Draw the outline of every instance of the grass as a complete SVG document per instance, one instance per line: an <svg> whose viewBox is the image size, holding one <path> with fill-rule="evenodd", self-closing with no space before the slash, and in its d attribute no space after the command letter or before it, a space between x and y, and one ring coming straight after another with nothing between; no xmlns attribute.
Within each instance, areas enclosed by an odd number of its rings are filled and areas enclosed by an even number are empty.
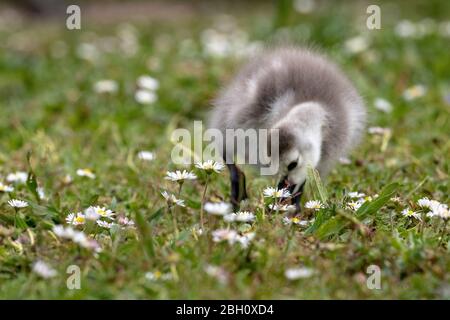
<svg viewBox="0 0 450 320"><path fill-rule="evenodd" d="M185 200L186 207L173 206L170 213L160 192L166 190L178 194L177 184L163 179L167 170L181 169L170 162L171 132L178 127L192 128L193 120L205 119L212 98L237 68L242 58L234 56L218 57L205 54L201 33L222 20L206 16L174 22L98 25L86 23L80 31L67 31L62 24L29 22L0 29L0 93L0 181L6 184L6 175L16 171L30 172L27 183L16 183L12 193L0 193L0 298L132 299L137 298L160 299L330 299L449 298L449 234L443 219L417 219L405 217L400 213L406 207L418 211L417 198L428 197L448 204L449 161L449 102L444 99L450 92L447 38L436 30L416 38L401 38L394 31L401 18L419 22L428 17L438 24L448 18L441 15L450 8L445 2L430 1L382 8L382 30L365 30L365 7L358 3L345 2L342 7L326 2L309 15L295 13L275 19L278 29L273 28L274 15L269 5L261 6L244 15L230 9L238 28L246 33L250 41L271 41L283 36L296 43L313 44L340 64L364 96L370 113L369 126L390 127L391 135L367 135L358 149L351 155L349 164L337 166L323 183L312 173L307 200L325 199L327 207L318 211L306 210L300 218L315 221L306 227L283 225L283 214L269 214L261 190L277 181L266 180L250 172L248 189L250 200L244 207L257 215L254 223L235 227L256 233L249 248L212 242L211 229L228 226L219 217L206 217L203 235L197 232L205 175L192 167L200 179L185 182L180 197ZM52 233L53 225L65 224L67 213L81 211L92 205L104 206L136 222L136 229L111 229L76 227L96 239L103 250L98 254ZM135 101L136 79L144 73L159 80L158 99L153 104L143 105ZM228 175L224 173L212 175L206 195L207 201L229 200ZM350 190L379 196L355 212L345 208ZM366 269L373 264L381 269L381 290L371 290L366 287ZM78 265L81 271L81 290L69 290L66 285L69 265ZM114 94L99 94L92 88L100 79L114 79L120 86ZM347 52L345 42L360 34L369 40L368 48L356 53ZM284 277L285 270L301 266L315 271L309 277L293 281ZM57 271L56 276L44 279L32 270L33 262L44 261ZM402 97L404 91L417 83L427 87L425 95L409 101ZM95 60L86 60L77 53L84 43L92 43L101 57ZM374 108L374 100L379 97L391 102L393 112L385 113ZM10 198L25 199L31 206L16 211L7 204ZM143 161L136 156L140 150L152 150L156 156L153 161ZM78 168L89 168L96 174L95 180L75 175ZM208 265L219 266L219 276L205 274ZM45 200L37 195L37 185L45 189ZM176 220L176 234L172 213Z"/></svg>

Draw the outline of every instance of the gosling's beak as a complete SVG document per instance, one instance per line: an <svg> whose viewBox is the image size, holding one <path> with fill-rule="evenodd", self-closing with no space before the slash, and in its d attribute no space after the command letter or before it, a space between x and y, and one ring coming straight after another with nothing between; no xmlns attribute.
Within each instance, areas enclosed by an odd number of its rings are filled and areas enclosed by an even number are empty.
<svg viewBox="0 0 450 320"><path fill-rule="evenodd" d="M278 189L284 188L288 188L290 185L289 181L288 180L288 176L286 176L282 178L278 184Z"/></svg>

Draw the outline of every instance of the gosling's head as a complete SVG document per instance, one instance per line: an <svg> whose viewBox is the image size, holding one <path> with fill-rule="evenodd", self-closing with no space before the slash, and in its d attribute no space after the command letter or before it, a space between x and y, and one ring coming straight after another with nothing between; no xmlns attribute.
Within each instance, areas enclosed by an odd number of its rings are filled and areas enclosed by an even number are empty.
<svg viewBox="0 0 450 320"><path fill-rule="evenodd" d="M320 160L321 150L321 137L317 134L313 134L309 131L300 129L295 127L288 127L284 126L279 128L279 168L278 172L280 177L280 186L287 186L300 185L305 182L307 173L307 166L309 165L315 168L318 164Z"/></svg>

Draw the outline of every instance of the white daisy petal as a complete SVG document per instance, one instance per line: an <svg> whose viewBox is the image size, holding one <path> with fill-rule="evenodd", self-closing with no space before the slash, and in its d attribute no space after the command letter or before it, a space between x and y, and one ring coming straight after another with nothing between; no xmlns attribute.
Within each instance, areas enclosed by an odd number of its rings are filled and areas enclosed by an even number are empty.
<svg viewBox="0 0 450 320"><path fill-rule="evenodd" d="M291 194L289 190L285 188L280 189L271 187L268 187L263 190L264 197L273 198L287 198L291 196Z"/></svg>
<svg viewBox="0 0 450 320"><path fill-rule="evenodd" d="M224 217L224 221L229 222L251 222L255 220L255 216L253 213L246 211L241 211L243 212L238 212L225 215Z"/></svg>
<svg viewBox="0 0 450 320"><path fill-rule="evenodd" d="M95 179L96 176L95 175L92 171L92 170L86 168L84 169L78 169L76 172L77 175L83 177L87 177L91 179Z"/></svg>
<svg viewBox="0 0 450 320"><path fill-rule="evenodd" d="M193 172L189 172L185 170L182 171L178 170L174 171L176 172L167 172L166 175L165 179L168 180L176 182L187 180L193 180L197 179L197 177Z"/></svg>
<svg viewBox="0 0 450 320"><path fill-rule="evenodd" d="M12 199L8 201L8 203L11 207L18 208L24 208L29 206L28 202L21 200L16 199Z"/></svg>
<svg viewBox="0 0 450 320"><path fill-rule="evenodd" d="M146 75L141 75L137 80L137 85L142 89L153 91L157 90L159 88L159 84L158 80L150 76Z"/></svg>
<svg viewBox="0 0 450 320"><path fill-rule="evenodd" d="M14 190L14 188L10 186L4 184L0 182L0 192L4 192L6 193L13 192Z"/></svg>
<svg viewBox="0 0 450 320"><path fill-rule="evenodd" d="M305 208L309 209L320 210L320 209L324 208L324 206L321 201L317 200L310 200L305 203Z"/></svg>
<svg viewBox="0 0 450 320"><path fill-rule="evenodd" d="M215 215L225 215L231 212L232 208L231 204L223 202L215 203L210 202L206 202L204 206L204 210L210 214Z"/></svg>
<svg viewBox="0 0 450 320"><path fill-rule="evenodd" d="M138 157L140 160L151 161L155 159L155 156L153 152L149 151L141 151L138 153Z"/></svg>
<svg viewBox="0 0 450 320"><path fill-rule="evenodd" d="M303 268L291 268L286 270L285 273L285 277L289 280L295 280L304 278L308 278L312 276L315 273L313 269L309 268L301 267Z"/></svg>
<svg viewBox="0 0 450 320"><path fill-rule="evenodd" d="M185 200L177 199L175 195L171 194L166 191L162 191L161 193L162 195L166 200L169 205L170 205L174 204L183 207L185 207L184 201Z"/></svg>
<svg viewBox="0 0 450 320"><path fill-rule="evenodd" d="M26 183L28 176L29 175L25 172L21 171L16 171L18 172L11 173L7 175L6 179L8 182L19 183Z"/></svg>
<svg viewBox="0 0 450 320"><path fill-rule="evenodd" d="M224 169L224 165L222 163L211 160L206 160L208 161L200 162L196 163L195 165L197 168L202 170L209 174L215 172L215 173L219 173Z"/></svg>
<svg viewBox="0 0 450 320"><path fill-rule="evenodd" d="M46 263L42 261L38 260L33 265L33 269L32 267L33 272L45 279L51 278L56 276L57 274L56 270L54 269Z"/></svg>
<svg viewBox="0 0 450 320"><path fill-rule="evenodd" d="M100 80L95 83L94 86L94 91L101 94L110 93L114 93L118 91L118 85L116 81L107 79L103 79L105 80Z"/></svg>

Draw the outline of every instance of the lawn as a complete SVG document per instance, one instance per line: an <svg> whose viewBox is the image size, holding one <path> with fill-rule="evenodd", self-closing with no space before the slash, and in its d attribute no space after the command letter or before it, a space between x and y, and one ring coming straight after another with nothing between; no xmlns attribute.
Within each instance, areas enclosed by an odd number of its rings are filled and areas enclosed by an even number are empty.
<svg viewBox="0 0 450 320"><path fill-rule="evenodd" d="M381 2L381 30L366 29L367 4L359 1L333 2L319 1L312 9L304 5L296 10L271 7L273 2L192 7L190 13L173 12L171 19L153 17L97 24L94 17L82 19L82 30L66 30L65 17L53 21L16 19L9 10L0 11L0 298L59 299L450 299L450 238L448 225L450 132L450 61L449 57L450 3L442 1ZM268 208L271 199L263 196L263 189L277 184L247 169L249 199L240 209L255 214L252 222L229 222L210 212L224 210L225 204L214 206L210 203L229 202L229 178L226 170L209 174L194 165L182 166L171 163L173 129L193 127L194 120L206 120L212 99L254 49L280 40L316 48L340 65L364 97L369 113L368 131L359 147L346 159L342 159L329 176L321 180L311 170L305 200L321 200L320 209L304 209L298 219ZM181 190L176 182L165 179L167 171L185 170L194 172L198 179L183 182ZM27 202L23 208L11 206L11 198ZM162 191L174 194L178 201L164 199ZM373 282L372 271L380 272L379 282ZM439 202L430 203L417 200L425 198ZM204 223L201 227L200 211L204 211Z"/></svg>

